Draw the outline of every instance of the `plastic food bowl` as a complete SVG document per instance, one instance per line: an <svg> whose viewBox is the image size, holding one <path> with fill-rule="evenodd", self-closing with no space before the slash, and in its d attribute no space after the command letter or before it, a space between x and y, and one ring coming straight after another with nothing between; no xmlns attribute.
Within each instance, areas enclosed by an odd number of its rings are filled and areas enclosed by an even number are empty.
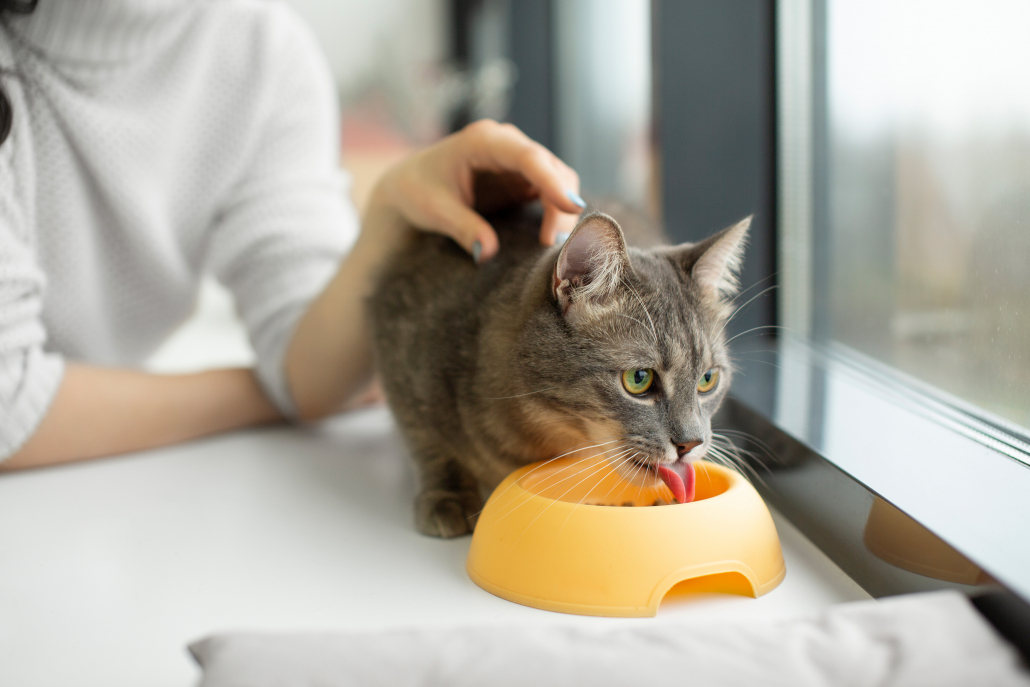
<svg viewBox="0 0 1030 687"><path fill-rule="evenodd" d="M586 615L632 617L654 616L668 593L705 591L760 596L776 588L786 573L777 531L765 504L746 478L730 470L704 461L697 465L694 501L688 503L653 506L657 502L672 502L672 494L664 484L646 488L626 482L606 463L568 458L526 466L511 474L492 494L476 524L467 561L467 573L478 586L501 598L538 609Z"/></svg>

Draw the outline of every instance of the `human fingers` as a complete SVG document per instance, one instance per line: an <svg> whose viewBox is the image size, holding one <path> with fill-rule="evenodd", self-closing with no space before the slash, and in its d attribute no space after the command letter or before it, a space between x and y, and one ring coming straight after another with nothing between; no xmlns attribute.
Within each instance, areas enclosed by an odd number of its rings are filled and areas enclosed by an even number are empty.
<svg viewBox="0 0 1030 687"><path fill-rule="evenodd" d="M478 171L473 174L472 195L474 202L473 206L476 211L485 216L501 210L517 206L538 198L540 193L520 174L513 172L494 172Z"/></svg>
<svg viewBox="0 0 1030 687"><path fill-rule="evenodd" d="M546 246L554 245L558 237L563 234L567 237L575 227L579 219L579 215L574 215L563 212L556 208L548 202L543 202L544 210L540 236L540 243Z"/></svg>
<svg viewBox="0 0 1030 687"><path fill-rule="evenodd" d="M526 178L539 192L542 200L549 202L559 211L577 215L585 206L579 195L579 179L577 174L546 148L528 137L512 124L498 124L489 120L481 120L470 125L464 130L468 159L472 167L503 171L517 172Z"/></svg>
<svg viewBox="0 0 1030 687"><path fill-rule="evenodd" d="M494 230L471 206L472 194L470 170L447 164L454 161L454 156L445 153L439 145L421 151L401 162L386 173L380 182L386 201L407 223L418 229L443 235L453 239L475 258L477 263L496 254L499 244Z"/></svg>
<svg viewBox="0 0 1030 687"><path fill-rule="evenodd" d="M477 264L493 257L498 252L499 242L494 229L476 212L455 195L442 193L437 196L429 213L429 220L425 228L452 238L471 254Z"/></svg>
<svg viewBox="0 0 1030 687"><path fill-rule="evenodd" d="M490 147L496 163L515 165L518 173L526 177L538 191L544 207L544 212L539 241L544 245L553 245L558 234L571 232L578 220L578 214L586 206L578 194L579 177L571 168L545 148L534 142L514 126L508 125L484 126L486 136L492 136Z"/></svg>

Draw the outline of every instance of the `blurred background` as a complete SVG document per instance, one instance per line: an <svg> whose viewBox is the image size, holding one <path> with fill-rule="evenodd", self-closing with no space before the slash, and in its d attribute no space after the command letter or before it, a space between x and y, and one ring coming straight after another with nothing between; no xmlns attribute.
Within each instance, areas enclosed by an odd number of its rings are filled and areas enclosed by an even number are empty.
<svg viewBox="0 0 1030 687"><path fill-rule="evenodd" d="M745 307L730 329L743 342L766 336L783 323L774 288L793 278L810 280L812 333L889 365L885 385L908 377L997 421L1024 428L1030 425L1030 88L1025 87L1030 53L1030 4L1022 0L783 0L396 0L288 0L315 31L335 75L342 109L343 162L353 175L352 198L360 208L379 174L406 154L482 116L511 121L556 152L580 173L585 196L614 198L663 223L673 241L697 240L753 212L756 217L743 277ZM252 360L245 338L233 321L231 298L214 284L206 284L195 316L151 361L151 370L174 371ZM791 274L791 226L777 226L783 182L777 162L796 152L797 140L777 140L784 112L800 112L813 170L808 186L815 265L810 275ZM803 4L812 21L798 37L808 48L804 75L782 60L784 16ZM799 77L810 79L806 100L779 86Z"/></svg>

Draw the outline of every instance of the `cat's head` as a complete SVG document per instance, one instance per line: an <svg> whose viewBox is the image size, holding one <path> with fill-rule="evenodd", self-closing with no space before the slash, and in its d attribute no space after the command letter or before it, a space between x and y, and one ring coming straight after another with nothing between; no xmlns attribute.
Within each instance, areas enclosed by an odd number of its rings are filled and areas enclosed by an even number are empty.
<svg viewBox="0 0 1030 687"><path fill-rule="evenodd" d="M732 372L723 329L731 313L750 217L698 243L644 250L628 248L620 227L610 216L598 213L584 217L552 261L549 298L534 326L532 367L543 371L552 388L545 396L525 400L537 406L534 415L547 414L546 424L557 434L565 433L565 445L586 442L590 453L602 454L627 478L638 483L654 481L661 465L683 475L686 463L704 458L712 442L711 418L728 391Z"/></svg>

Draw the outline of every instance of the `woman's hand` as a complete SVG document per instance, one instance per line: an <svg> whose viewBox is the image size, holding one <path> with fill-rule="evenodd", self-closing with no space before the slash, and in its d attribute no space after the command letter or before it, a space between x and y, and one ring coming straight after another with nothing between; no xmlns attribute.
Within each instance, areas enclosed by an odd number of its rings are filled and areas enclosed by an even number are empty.
<svg viewBox="0 0 1030 687"><path fill-rule="evenodd" d="M531 140L514 125L481 120L406 159L387 172L377 186L371 201L381 211L389 209L407 224L451 237L473 255L477 262L493 257L500 246L494 230L475 209L488 205L524 202L539 198L544 208L540 239L543 245L553 245L558 234L571 232L585 204L579 196L579 178L575 172L543 146ZM489 184L491 199L477 197L483 186L477 183L477 173L493 173ZM377 222L374 231L383 231L384 225Z"/></svg>
<svg viewBox="0 0 1030 687"><path fill-rule="evenodd" d="M374 365L364 306L380 267L412 231L411 226L451 236L479 262L495 256L499 245L494 230L473 208L485 210L540 197L545 208L540 237L543 244L552 245L558 232L571 232L582 207L578 194L578 176L555 156L512 126L485 120L476 123L399 163L377 184L364 215L361 237L340 267L333 280L300 320L287 352L286 372L300 420L313 420L341 410L369 383Z"/></svg>
<svg viewBox="0 0 1030 687"><path fill-rule="evenodd" d="M374 192L361 239L341 266L335 278L304 314L290 343L285 367L300 419L316 419L350 406L356 407L381 397L377 387L368 388L373 364L363 307L377 269L412 225L452 237L479 260L495 256L499 244L493 229L472 207L485 210L540 197L545 208L540 242L552 246L558 233L571 231L581 208L578 176L555 156L510 125L483 120L408 158L388 172ZM44 465L159 446L225 430L281 419L250 370L216 370L190 375L162 376L133 371L101 369L70 364L51 408L31 440L4 463L0 470ZM486 184L476 185L477 172L493 172Z"/></svg>

